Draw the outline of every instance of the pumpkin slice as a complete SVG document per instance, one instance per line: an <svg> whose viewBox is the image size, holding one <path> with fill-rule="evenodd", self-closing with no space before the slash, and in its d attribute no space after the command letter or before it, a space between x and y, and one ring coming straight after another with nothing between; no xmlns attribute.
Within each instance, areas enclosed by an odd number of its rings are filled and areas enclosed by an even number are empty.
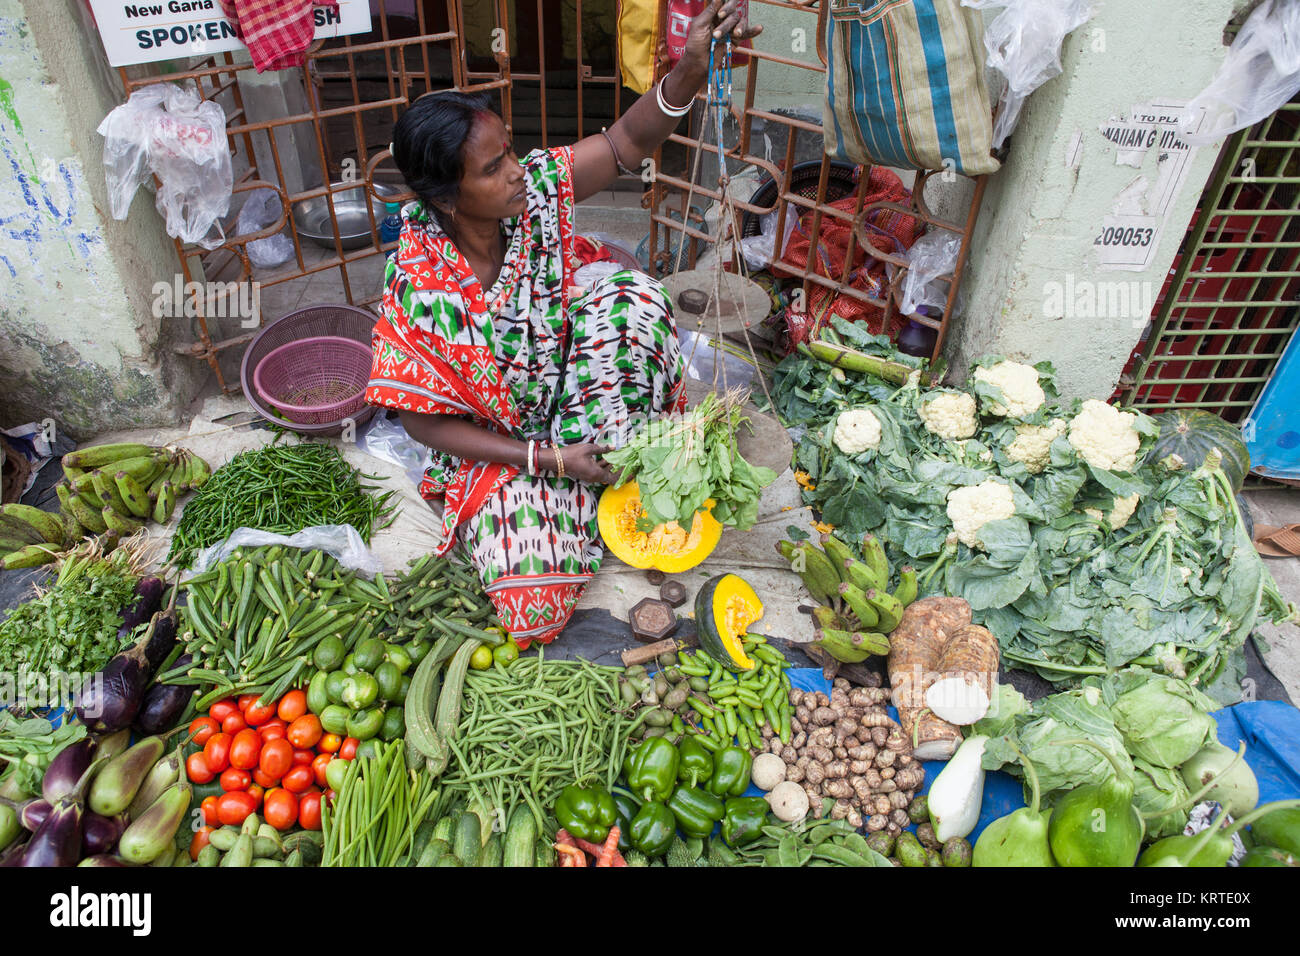
<svg viewBox="0 0 1300 956"><path fill-rule="evenodd" d="M731 671L747 671L754 667L754 661L745 654L741 640L754 623L762 617L764 607L750 584L737 575L729 573L715 576L707 581L697 594L695 605L695 619L700 647L712 658Z"/></svg>
<svg viewBox="0 0 1300 956"><path fill-rule="evenodd" d="M689 532L674 521L659 525L646 533L638 529L637 522L645 516L637 483L629 481L617 489L608 485L602 493L598 506L598 523L602 540L615 556L636 569L656 569L668 574L682 572L699 564L715 549L721 537L722 525L711 515L712 500L706 501L707 509L697 512Z"/></svg>

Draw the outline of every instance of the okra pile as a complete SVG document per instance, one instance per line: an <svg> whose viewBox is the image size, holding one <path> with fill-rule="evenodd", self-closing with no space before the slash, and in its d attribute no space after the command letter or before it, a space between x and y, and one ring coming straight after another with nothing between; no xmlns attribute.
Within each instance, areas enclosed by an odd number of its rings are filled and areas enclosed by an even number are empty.
<svg viewBox="0 0 1300 956"><path fill-rule="evenodd" d="M641 664L625 668L620 679L620 694L625 704L645 704L639 718L643 726L641 737L665 736L675 744L688 735L695 736L703 746L715 751L736 741L751 752L767 749L769 740L775 737L788 744L791 738L792 707L789 701L790 681L784 670L790 666L779 650L768 644L762 635L748 634L743 639L744 652L756 663L752 669L738 674L725 669L702 650L664 653L658 660L659 672L652 675Z"/></svg>

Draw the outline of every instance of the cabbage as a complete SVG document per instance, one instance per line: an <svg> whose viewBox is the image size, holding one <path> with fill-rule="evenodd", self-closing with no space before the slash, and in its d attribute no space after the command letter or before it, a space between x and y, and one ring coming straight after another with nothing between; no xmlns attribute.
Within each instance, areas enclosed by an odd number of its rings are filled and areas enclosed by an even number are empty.
<svg viewBox="0 0 1300 956"><path fill-rule="evenodd" d="M1195 755L1207 741L1215 739L1216 723L1206 712L1217 707L1216 703L1177 678L1128 671L1117 674L1107 682L1106 693L1116 727L1123 736L1129 753L1158 767L1175 769Z"/></svg>
<svg viewBox="0 0 1300 956"><path fill-rule="evenodd" d="M1162 814L1147 819L1146 841L1152 840L1181 833L1188 820L1189 810L1186 806L1180 806L1191 796L1179 772L1175 770L1155 766L1140 759L1134 759L1134 787L1133 804L1143 814Z"/></svg>

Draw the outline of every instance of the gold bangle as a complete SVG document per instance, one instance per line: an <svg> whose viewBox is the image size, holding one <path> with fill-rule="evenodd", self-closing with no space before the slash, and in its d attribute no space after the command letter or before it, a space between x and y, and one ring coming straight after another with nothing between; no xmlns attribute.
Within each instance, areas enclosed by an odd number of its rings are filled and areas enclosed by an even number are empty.
<svg viewBox="0 0 1300 956"><path fill-rule="evenodd" d="M565 471L564 464L560 448L556 446L552 446L552 450L554 451L557 464L557 478L563 478L565 475Z"/></svg>

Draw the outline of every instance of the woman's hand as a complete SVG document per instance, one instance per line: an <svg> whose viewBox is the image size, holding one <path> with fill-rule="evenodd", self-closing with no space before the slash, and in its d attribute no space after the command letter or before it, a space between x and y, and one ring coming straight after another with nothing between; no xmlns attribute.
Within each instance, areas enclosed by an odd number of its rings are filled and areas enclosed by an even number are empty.
<svg viewBox="0 0 1300 956"><path fill-rule="evenodd" d="M598 457L609 451L613 450L612 446L592 443L581 443L562 447L557 449L563 459L565 475L587 483L605 485L614 484L618 476ZM553 460L548 462L547 458L553 459L555 452L550 450L542 459L544 464L552 471L556 471Z"/></svg>
<svg viewBox="0 0 1300 956"><path fill-rule="evenodd" d="M713 0L704 10L691 21L685 47L684 57L694 58L701 65L707 67L710 44L714 37L721 39L731 32L734 43L761 34L762 26L751 26L746 15L742 17L739 8L739 0Z"/></svg>

